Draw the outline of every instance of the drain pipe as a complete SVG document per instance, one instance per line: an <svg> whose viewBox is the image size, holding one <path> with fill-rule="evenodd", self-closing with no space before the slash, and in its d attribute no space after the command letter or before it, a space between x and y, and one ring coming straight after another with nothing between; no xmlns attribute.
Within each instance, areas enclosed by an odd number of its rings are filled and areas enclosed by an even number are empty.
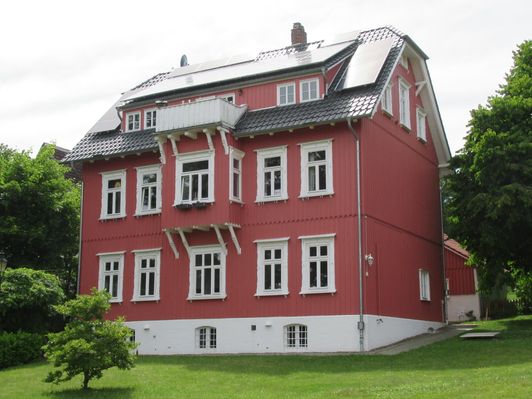
<svg viewBox="0 0 532 399"><path fill-rule="evenodd" d="M81 185L80 204L80 220L79 233L78 252L77 283L76 293L80 295L80 280L81 276L80 274L81 266L82 244L82 237L83 215L83 211L84 189L84 185L82 181Z"/></svg>
<svg viewBox="0 0 532 399"><path fill-rule="evenodd" d="M361 190L360 155L360 138L352 125L352 118L347 118L347 124L355 139L356 145L356 170L357 188L356 186L357 194L357 219L358 249L358 260L359 282L359 321L357 325L359 332L359 340L360 352L364 352L364 333L365 327L364 318L363 289L363 273L362 250L362 232L361 209Z"/></svg>

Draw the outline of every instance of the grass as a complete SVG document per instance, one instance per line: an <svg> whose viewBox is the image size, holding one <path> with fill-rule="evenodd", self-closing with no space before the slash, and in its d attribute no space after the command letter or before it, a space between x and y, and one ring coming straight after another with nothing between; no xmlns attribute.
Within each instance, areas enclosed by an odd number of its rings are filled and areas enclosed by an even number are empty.
<svg viewBox="0 0 532 399"><path fill-rule="evenodd" d="M21 398L118 398L122 399L179 398L419 398L532 398L532 316L522 316L516 318L478 323L477 331L488 330L502 331L497 339L484 341L464 341L457 337L395 356L374 355L298 356L197 356L140 357L135 368L130 371L107 370L102 379L91 382L92 389L84 393L80 390L81 378L56 386L41 382L51 367L42 362L0 371L0 398L16 399Z"/></svg>

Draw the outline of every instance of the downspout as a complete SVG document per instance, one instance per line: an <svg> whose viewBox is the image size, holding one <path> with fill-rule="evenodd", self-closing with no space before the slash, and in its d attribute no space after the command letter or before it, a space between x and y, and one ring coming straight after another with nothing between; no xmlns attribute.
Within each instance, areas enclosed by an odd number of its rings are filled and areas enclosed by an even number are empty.
<svg viewBox="0 0 532 399"><path fill-rule="evenodd" d="M365 328L364 317L363 290L363 272L362 249L362 231L361 208L361 184L360 161L360 138L353 127L351 118L347 118L347 124L355 139L356 145L356 174L357 184L356 188L357 192L357 228L358 238L357 242L358 248L358 260L359 282L359 321L357 326L359 331L359 340L360 352L364 352L364 332Z"/></svg>
<svg viewBox="0 0 532 399"><path fill-rule="evenodd" d="M81 185L80 208L80 220L79 233L78 254L78 258L77 281L77 294L81 293L80 292L80 274L81 264L82 242L82 236L83 214L83 209L84 189L84 185L82 181Z"/></svg>
<svg viewBox="0 0 532 399"><path fill-rule="evenodd" d="M440 219L441 233L440 231L441 239L441 272L443 280L443 297L442 310L443 322L448 325L448 305L447 296L448 290L446 277L445 264L445 253L444 230L443 207L443 197L442 186L440 182L439 187Z"/></svg>

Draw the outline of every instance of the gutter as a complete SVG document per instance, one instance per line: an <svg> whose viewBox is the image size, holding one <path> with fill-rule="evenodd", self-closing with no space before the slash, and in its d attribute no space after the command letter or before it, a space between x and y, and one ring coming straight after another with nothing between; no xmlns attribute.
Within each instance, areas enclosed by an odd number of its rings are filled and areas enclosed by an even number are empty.
<svg viewBox="0 0 532 399"><path fill-rule="evenodd" d="M360 157L360 138L353 127L351 118L347 118L346 120L348 127L352 133L356 143L356 170L357 188L356 186L357 194L357 230L358 238L357 242L358 248L358 261L359 283L359 320L357 326L359 333L359 342L360 352L364 352L364 332L365 328L364 317L363 290L363 273L362 250L362 233L361 210L361 188Z"/></svg>
<svg viewBox="0 0 532 399"><path fill-rule="evenodd" d="M445 249L443 221L443 195L441 183L439 185L439 194L440 216L440 222L441 230L440 234L441 238L441 272L443 284L442 317L444 323L448 325L448 308L446 279L445 266Z"/></svg>

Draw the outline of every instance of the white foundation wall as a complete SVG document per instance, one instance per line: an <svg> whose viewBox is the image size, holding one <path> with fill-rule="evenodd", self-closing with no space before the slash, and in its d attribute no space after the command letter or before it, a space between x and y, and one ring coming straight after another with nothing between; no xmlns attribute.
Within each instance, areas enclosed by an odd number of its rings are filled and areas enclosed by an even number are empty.
<svg viewBox="0 0 532 399"><path fill-rule="evenodd" d="M144 355L239 353L294 353L317 352L359 352L359 333L357 329L358 315L339 315L337 316L315 316L291 317L206 319L143 321L125 322L129 327L135 330L135 340L139 344L138 353ZM433 322L367 315L363 317L366 323L365 342L365 351L390 344L415 335L425 333L431 328L438 329L443 324ZM290 324L302 324L307 326L308 336L308 348L286 348L284 327ZM216 349L198 349L196 329L200 327L216 327L217 345ZM253 324L256 329L252 330Z"/></svg>
<svg viewBox="0 0 532 399"><path fill-rule="evenodd" d="M480 319L480 300L478 294L474 294L472 295L452 295L448 297L447 302L447 306L448 320L451 322L463 321L467 321L468 319L465 313L473 310L473 313L477 320Z"/></svg>
<svg viewBox="0 0 532 399"><path fill-rule="evenodd" d="M444 326L444 323L430 321L410 319L369 315L364 316L366 331L365 351L389 345L407 338L430 332L438 329Z"/></svg>

